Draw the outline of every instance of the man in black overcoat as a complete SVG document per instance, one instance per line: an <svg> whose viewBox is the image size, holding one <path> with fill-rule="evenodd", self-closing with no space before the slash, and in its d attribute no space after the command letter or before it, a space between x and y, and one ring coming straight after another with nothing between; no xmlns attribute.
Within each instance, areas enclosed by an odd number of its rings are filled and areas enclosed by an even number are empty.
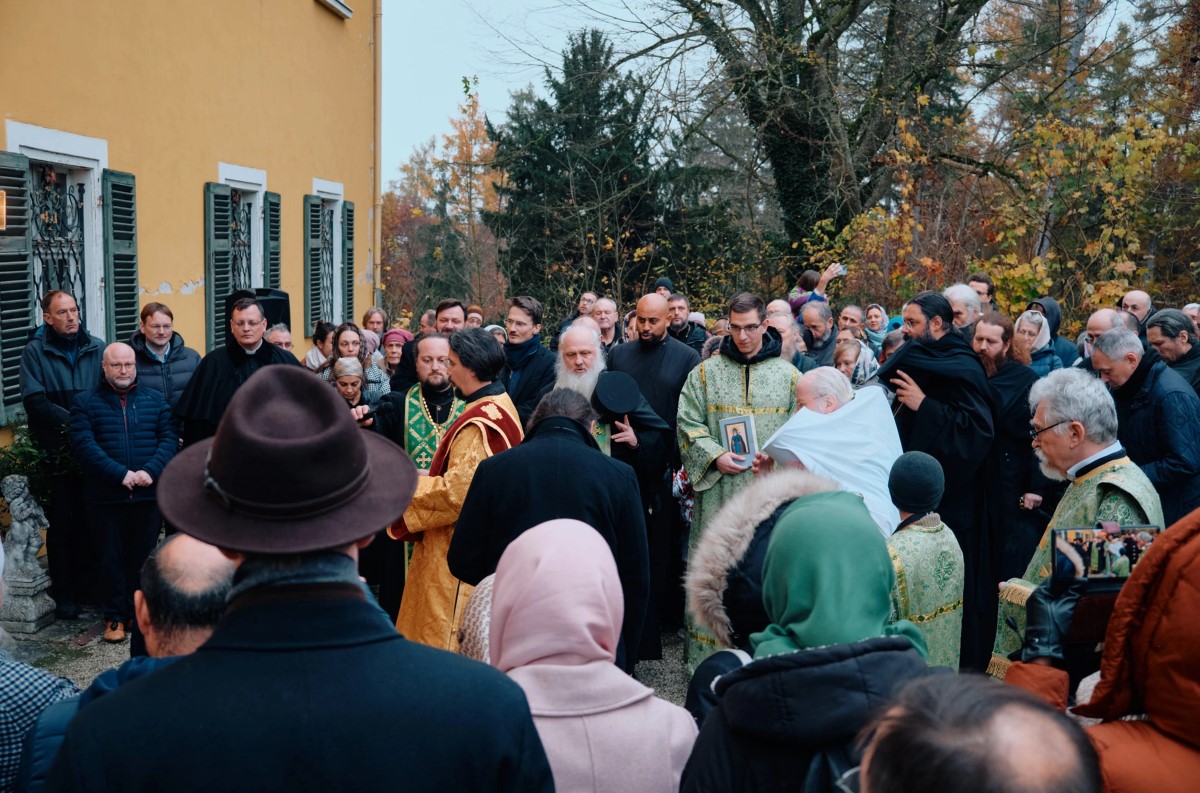
<svg viewBox="0 0 1200 793"><path fill-rule="evenodd" d="M175 406L184 445L189 445L213 435L235 392L258 370L268 365L285 364L302 366L295 356L263 340L267 324L261 304L252 295L237 299L232 303L226 335L226 344L215 348L202 359Z"/></svg>
<svg viewBox="0 0 1200 793"><path fill-rule="evenodd" d="M877 380L895 391L895 412L898 431L904 451L924 451L940 462L946 477L945 493L937 511L958 540L964 556L966 578L964 591L963 664L972 669L986 664L986 652L976 657L973 648L988 644L981 637L995 627L978 625L976 597L982 574L980 562L986 552L986 516L978 478L994 437L991 392L984 369L977 355L953 327L953 313L947 298L934 292L922 292L905 307L902 329L908 340L880 367Z"/></svg>
<svg viewBox="0 0 1200 793"><path fill-rule="evenodd" d="M526 530L552 519L576 519L598 530L613 552L624 595L624 617L616 664L632 674L648 602L650 573L645 526L636 474L630 466L600 452L592 433L596 416L587 399L573 390L555 389L545 396L534 412L522 444L480 462L463 504L447 556L452 574L472 586L493 572L506 547Z"/></svg>
<svg viewBox="0 0 1200 793"><path fill-rule="evenodd" d="M209 641L192 654L93 703L72 722L46 787L52 791L165 791L354 790L553 791L551 772L522 690L500 672L463 657L406 641L368 596L355 568L358 550L370 542L378 528L399 518L412 498L418 472L403 450L379 434L361 432L334 388L300 368L278 366L257 373L234 396L214 438L183 449L163 471L158 492L164 518L181 531L221 548L237 567L227 609Z"/></svg>

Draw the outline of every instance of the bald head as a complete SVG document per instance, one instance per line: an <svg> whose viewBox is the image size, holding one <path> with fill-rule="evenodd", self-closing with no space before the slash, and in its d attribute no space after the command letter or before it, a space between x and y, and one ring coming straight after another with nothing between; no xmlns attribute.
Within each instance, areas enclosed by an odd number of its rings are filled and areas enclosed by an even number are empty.
<svg viewBox="0 0 1200 793"><path fill-rule="evenodd" d="M786 300L780 299L771 300L767 305L767 316L782 315L792 317L792 311L790 305Z"/></svg>
<svg viewBox="0 0 1200 793"><path fill-rule="evenodd" d="M1121 322L1120 314L1117 310L1109 308L1103 308L1092 313L1089 317L1086 324L1086 329L1089 336L1093 341L1105 332L1119 326Z"/></svg>
<svg viewBox="0 0 1200 793"><path fill-rule="evenodd" d="M142 569L141 588L133 595L139 628L146 638L147 652L154 657L187 654L206 641L225 609L225 599L231 587L235 564L218 549L187 535L176 534L167 538L148 558Z"/></svg>
<svg viewBox="0 0 1200 793"><path fill-rule="evenodd" d="M1151 299L1147 292L1139 290L1134 290L1129 292L1122 298L1120 308L1135 316L1139 322L1144 321L1151 309Z"/></svg>
<svg viewBox="0 0 1200 793"><path fill-rule="evenodd" d="M105 380L116 390L123 391L131 387L136 377L136 364L134 350L127 344L120 342L114 342L105 349L102 359L102 369Z"/></svg>
<svg viewBox="0 0 1200 793"><path fill-rule="evenodd" d="M669 324L668 313L669 305L667 299L657 294L647 294L640 299L636 306L636 328L640 341L644 343L655 343L660 342L666 337Z"/></svg>
<svg viewBox="0 0 1200 793"><path fill-rule="evenodd" d="M589 329L597 334L601 332L599 324L590 316L582 316L575 319L572 323L570 327L575 328L576 326Z"/></svg>

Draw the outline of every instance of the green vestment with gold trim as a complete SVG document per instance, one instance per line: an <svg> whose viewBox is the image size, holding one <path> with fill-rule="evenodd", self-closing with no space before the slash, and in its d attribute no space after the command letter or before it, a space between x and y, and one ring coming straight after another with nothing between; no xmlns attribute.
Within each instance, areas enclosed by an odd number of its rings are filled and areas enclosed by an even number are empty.
<svg viewBox="0 0 1200 793"><path fill-rule="evenodd" d="M428 471L436 453L437 447L446 431L465 409L466 404L455 395L452 400L450 413L444 422L437 423L427 408L421 392L421 386L418 382L407 391L405 401L405 449L420 471ZM414 543L405 541L405 573L407 574L414 548Z"/></svg>
<svg viewBox="0 0 1200 793"><path fill-rule="evenodd" d="M929 651L928 662L931 666L945 666L958 670L960 657L965 573L963 554L955 536L934 512L887 537L887 547L897 576L892 592L891 622L905 619L915 624L925 639Z"/></svg>
<svg viewBox="0 0 1200 793"><path fill-rule="evenodd" d="M1052 568L1051 543L1052 532L1057 529L1094 527L1097 522L1114 521L1121 525L1151 524L1162 527L1164 520L1159 496L1153 486L1139 468L1126 456L1104 464L1073 480L1061 500L1022 579L1011 579L1001 592L996 638L987 673L1002 679L1011 663L1008 656L1021 648L1025 627L1025 603L1030 593L1050 576ZM1007 623L1009 618L1017 624L1017 630Z"/></svg>
<svg viewBox="0 0 1200 793"><path fill-rule="evenodd" d="M717 470L714 460L727 451L721 443L720 420L737 416L753 415L756 440L761 444L773 435L795 412L795 392L800 373L790 362L774 356L745 365L722 354L704 361L690 372L680 395L677 430L683 465L696 493L695 511L689 539L689 550L695 547L708 519L716 513L727 498L755 480L749 466L740 474L726 475ZM686 615L685 659L690 672L705 658L720 648L712 637Z"/></svg>

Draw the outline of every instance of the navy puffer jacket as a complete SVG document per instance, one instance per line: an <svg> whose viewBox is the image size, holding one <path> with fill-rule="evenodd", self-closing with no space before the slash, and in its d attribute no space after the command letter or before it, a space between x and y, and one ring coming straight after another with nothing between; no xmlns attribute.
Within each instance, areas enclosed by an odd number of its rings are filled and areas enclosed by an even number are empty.
<svg viewBox="0 0 1200 793"><path fill-rule="evenodd" d="M1160 360L1152 361L1144 356L1137 369L1125 384L1113 391L1118 417L1118 437L1131 459L1143 472L1158 492L1166 525L1171 525L1200 505L1200 419L1200 399L1187 381Z"/></svg>
<svg viewBox="0 0 1200 793"><path fill-rule="evenodd" d="M192 376L200 364L201 356L196 350L186 347L183 337L176 331L169 344L165 362L157 360L148 349L144 334L139 330L130 335L129 344L134 349L138 382L161 393L171 407L174 407Z"/></svg>
<svg viewBox="0 0 1200 793"><path fill-rule="evenodd" d="M157 391L137 384L122 398L106 381L78 395L72 404L69 423L69 437L74 457L83 470L85 498L91 503L127 503L133 501L154 500L159 476L179 447L179 433L170 407ZM122 483L127 471L145 470L156 483L148 487L125 488Z"/></svg>

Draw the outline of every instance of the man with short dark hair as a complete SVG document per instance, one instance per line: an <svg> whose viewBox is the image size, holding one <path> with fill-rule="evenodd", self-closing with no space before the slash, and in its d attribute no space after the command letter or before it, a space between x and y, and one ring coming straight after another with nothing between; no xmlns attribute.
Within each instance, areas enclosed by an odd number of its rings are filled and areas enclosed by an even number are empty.
<svg viewBox="0 0 1200 793"><path fill-rule="evenodd" d="M458 647L458 631L471 587L458 580L450 571L446 558L462 505L479 464L486 458L517 445L523 436L516 409L498 378L504 365L504 354L488 331L471 328L450 336L448 377L467 406L442 436L427 476L420 477L413 500L401 519L388 529L391 538L416 541L396 626L408 639L451 651Z"/></svg>
<svg viewBox="0 0 1200 793"><path fill-rule="evenodd" d="M858 788L865 793L1010 793L1100 793L1104 789L1096 751L1081 728L1073 721L1026 692L1012 686L1001 686L977 676L947 674L922 677L904 687L890 706L863 731L872 738L864 749Z"/></svg>
<svg viewBox="0 0 1200 793"><path fill-rule="evenodd" d="M970 275L967 280L967 285L977 292L985 313L999 310L995 300L995 285L993 279L985 273L979 272Z"/></svg>
<svg viewBox="0 0 1200 793"><path fill-rule="evenodd" d="M563 332L577 319L581 317L590 317L594 306L599 297L596 292L589 290L583 292L580 296L575 310L569 315L563 318L556 332L550 342L550 351L557 351L559 340Z"/></svg>
<svg viewBox="0 0 1200 793"><path fill-rule="evenodd" d="M907 340L880 368L877 379L895 392L895 417L904 451L925 451L941 463L946 479L944 495L936 510L960 542L966 564L962 666L979 670L985 666L992 625L983 626L979 611L987 597L994 598L994 588L989 593L978 561L987 553L984 534L986 518L978 491L978 473L991 446L994 434L990 388L981 362L961 335L954 330L951 303L941 294L924 291L913 298L904 308L902 330Z"/></svg>
<svg viewBox="0 0 1200 793"><path fill-rule="evenodd" d="M865 315L862 308L857 305L849 304L843 308L838 317L838 330L849 328L865 328Z"/></svg>
<svg viewBox="0 0 1200 793"><path fill-rule="evenodd" d="M447 555L451 573L472 586L494 571L505 548L524 531L548 520L566 518L579 520L595 529L607 542L616 561L624 598L624 615L616 663L631 674L634 669L646 611L650 575L646 532L636 472L627 464L601 453L593 436L597 417L584 395L568 389L554 389L543 398L530 420L528 435L519 446L481 461L467 493ZM580 330L569 328L563 337L562 350Z"/></svg>
<svg viewBox="0 0 1200 793"><path fill-rule="evenodd" d="M235 392L256 372L263 367L280 364L302 365L292 354L264 341L266 320L260 303L251 296L237 299L232 305L226 333L226 344L215 348L205 356L175 406L175 414L180 424L181 435L185 446L212 436Z"/></svg>
<svg viewBox="0 0 1200 793"><path fill-rule="evenodd" d="M357 556L378 529L404 514L420 477L403 450L377 434L359 431L343 400L325 383L296 367L267 367L234 395L214 437L181 451L163 473L158 501L167 521L181 531L220 548L238 567L225 614L210 639L197 651L83 709L71 725L46 787L51 791L98 790L246 791L276 788L290 780L314 790L388 790L396 788L398 762L406 785L419 790L553 790L552 776L520 687L492 668L406 640L381 615L358 579ZM494 339L474 328L455 335L480 334L500 364ZM137 760L113 762L137 746Z"/></svg>
<svg viewBox="0 0 1200 793"><path fill-rule="evenodd" d="M697 494L689 547L694 547L708 522L726 500L754 480L751 470L754 449L746 454L735 454L721 426L721 419L744 416L751 423L759 445L765 443L794 413L799 372L788 362L780 358L781 339L777 331L766 323L766 305L759 296L742 292L731 299L728 308L732 336L724 338L719 355L701 362L688 376L679 400L678 438L683 464ZM687 616L690 633L685 641L686 660L691 670L716 648L710 636Z"/></svg>
<svg viewBox="0 0 1200 793"><path fill-rule="evenodd" d="M668 302L669 323L668 332L671 337L687 345L699 354L707 338L706 330L696 323L689 320L690 304L688 298L679 292L669 295Z"/></svg>
<svg viewBox="0 0 1200 793"><path fill-rule="evenodd" d="M1166 365L1183 377L1200 396L1200 350L1193 320L1185 312L1175 309L1162 309L1153 315L1147 323L1146 336L1148 344L1159 354Z"/></svg>
<svg viewBox="0 0 1200 793"><path fill-rule="evenodd" d="M186 346L183 337L173 328L173 313L166 304L151 302L143 306L139 313L139 328L131 334L128 344L134 349L137 362L137 376L140 384L159 391L173 408L202 360L197 351Z"/></svg>
<svg viewBox="0 0 1200 793"><path fill-rule="evenodd" d="M1144 352L1141 342L1133 332L1122 328L1105 332L1093 344L1092 365L1095 372L1112 391L1117 410L1120 441L1133 461L1155 487L1161 499L1163 515L1168 526L1200 505L1200 401L1191 385L1162 361L1152 361Z"/></svg>
<svg viewBox="0 0 1200 793"><path fill-rule="evenodd" d="M431 310L421 317L421 330L413 340L402 347L400 359L390 379L391 392L403 395L419 382L416 364L417 342L425 336L436 332L448 336L466 327L466 307L461 301L451 298L442 300L438 304L436 310ZM426 315L430 321L426 324Z"/></svg>
<svg viewBox="0 0 1200 793"><path fill-rule="evenodd" d="M45 455L44 468L48 473L50 495L45 505L48 521L46 546L57 616L62 619L78 618L77 591L87 578L94 558L83 529L85 511L81 478L72 462L67 433L70 407L76 395L92 387L100 380L103 343L84 329L76 299L65 291L53 290L41 298L42 323L33 330L21 354L19 371L20 391L34 445Z"/></svg>
<svg viewBox="0 0 1200 793"><path fill-rule="evenodd" d="M807 350L805 354L815 362L817 366L833 366L837 337L832 311L827 302L809 300L801 310L800 315L805 331L805 343Z"/></svg>
<svg viewBox="0 0 1200 793"><path fill-rule="evenodd" d="M542 303L531 296L518 296L512 299L507 315L506 324L508 339L504 346L506 365L500 377L503 384L517 409L521 425L525 425L540 399L553 388L555 377L555 354L542 345L540 334L543 316Z"/></svg>
<svg viewBox="0 0 1200 793"><path fill-rule="evenodd" d="M106 348L102 362L103 382L75 397L70 413L70 439L74 455L82 470L89 526L100 555L101 610L106 629L103 638L108 642L123 642L134 618L135 576L157 541L162 519L155 501L157 480L178 449L179 434L169 405L158 391L137 384L134 349L117 341Z"/></svg>

